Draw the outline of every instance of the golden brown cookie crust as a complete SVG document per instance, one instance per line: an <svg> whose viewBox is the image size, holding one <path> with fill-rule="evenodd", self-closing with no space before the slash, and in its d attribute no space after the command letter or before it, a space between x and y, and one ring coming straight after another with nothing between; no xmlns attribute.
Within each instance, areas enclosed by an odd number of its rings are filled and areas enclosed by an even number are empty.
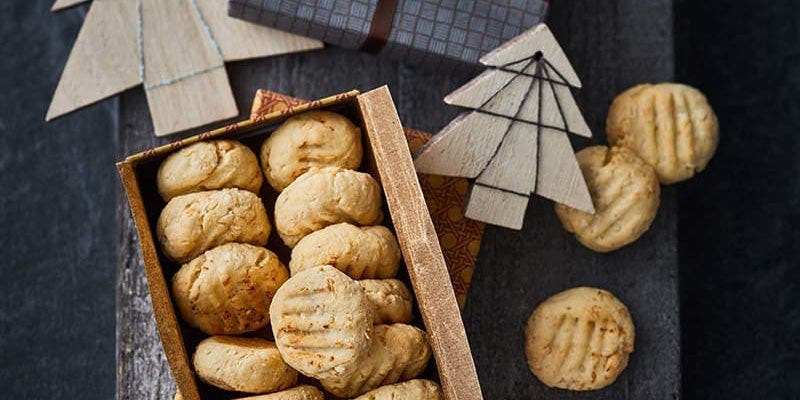
<svg viewBox="0 0 800 400"><path fill-rule="evenodd" d="M594 146L579 151L576 156L594 204L596 214L591 214L560 204L555 204L555 210L565 229L574 234L583 245L598 252L606 252L618 249L638 239L650 226L656 215L660 200L660 186L654 170L627 148L617 147Z"/></svg>
<svg viewBox="0 0 800 400"><path fill-rule="evenodd" d="M404 283L396 279L368 279L357 281L363 288L375 311L374 324L379 324L408 323L412 320L412 312L413 302L411 293Z"/></svg>
<svg viewBox="0 0 800 400"><path fill-rule="evenodd" d="M658 174L661 183L667 184L685 180L704 169L716 150L719 138L719 128L716 116L704 95L698 90L687 85L673 83L641 84L627 90L615 98L609 110L606 125L606 131L609 144L628 147L654 168Z"/></svg>
<svg viewBox="0 0 800 400"><path fill-rule="evenodd" d="M372 342L366 354L357 365L355 370L346 375L320 380L325 390L339 397L349 398L363 394L378 387L412 379L420 375L425 368L431 356L431 352L425 332L413 326L402 324L378 325L374 327Z"/></svg>
<svg viewBox="0 0 800 400"><path fill-rule="evenodd" d="M234 335L264 328L269 320L268 309L275 292L289 277L288 271L275 254L264 248L246 244L228 243L209 250L185 265L172 278L172 291L174 300L181 315L188 324L210 335Z"/></svg>
<svg viewBox="0 0 800 400"><path fill-rule="evenodd" d="M193 364L198 377L206 383L225 390L249 393L267 393L282 390L294 386L297 379L297 372L284 362L274 343L262 338L250 338L227 336L213 336L200 342L193 357Z"/></svg>
<svg viewBox="0 0 800 400"><path fill-rule="evenodd" d="M241 398L236 400L324 400L324 396L322 392L313 386L307 385L302 385L294 388L270 394Z"/></svg>
<svg viewBox="0 0 800 400"><path fill-rule="evenodd" d="M225 243L238 242L261 246L266 245L271 228L264 205L259 197L251 192L238 189L223 189L183 195L173 198L162 211L157 222L157 236L166 256L175 261L183 263L190 261L207 250Z"/></svg>
<svg viewBox="0 0 800 400"><path fill-rule="evenodd" d="M613 383L627 365L629 356L634 350L634 326L627 308L607 290L585 287L578 287L561 292L551 297L539 305L529 318L525 332L527 360L532 373L548 386L580 391L600 389Z"/></svg>
<svg viewBox="0 0 800 400"><path fill-rule="evenodd" d="M275 221L277 232L288 247L294 247L304 236L328 226L342 222L346 222L356 225L378 225L382 219L382 196L380 186L374 178L368 174L336 167L327 167L321 169L313 168L299 177L278 196L275 207Z"/></svg>
<svg viewBox="0 0 800 400"><path fill-rule="evenodd" d="M289 265L292 275L307 268L323 265L332 265L344 272L353 279L382 279L391 278L396 275L401 257L400 250L397 240L390 230L383 226L374 226L360 227L347 223L338 223L309 234L301 239L292 250L292 256Z"/></svg>
<svg viewBox="0 0 800 400"><path fill-rule="evenodd" d="M277 191L282 191L298 177L313 167L324 167L333 166L356 170L360 165L363 153L360 129L344 116L328 111L310 111L289 118L265 140L261 148L261 165L268 182Z"/></svg>
<svg viewBox="0 0 800 400"><path fill-rule="evenodd" d="M405 382L391 385L383 386L358 397L352 400L444 400L443 392L438 384L432 381L424 379L415 379Z"/></svg>
<svg viewBox="0 0 800 400"><path fill-rule="evenodd" d="M177 196L202 191L226 188L240 188L257 194L261 187L263 180L256 155L247 147L237 141L227 140L217 140L194 143L168 156L159 167L156 180L159 193L166 202Z"/></svg>
<svg viewBox="0 0 800 400"><path fill-rule="evenodd" d="M279 350L288 364L307 376L319 379L332 378L347 375L355 369L369 347L373 329L373 308L361 286L333 266L321 266L307 269L293 276L278 289L270 307L271 327Z"/></svg>

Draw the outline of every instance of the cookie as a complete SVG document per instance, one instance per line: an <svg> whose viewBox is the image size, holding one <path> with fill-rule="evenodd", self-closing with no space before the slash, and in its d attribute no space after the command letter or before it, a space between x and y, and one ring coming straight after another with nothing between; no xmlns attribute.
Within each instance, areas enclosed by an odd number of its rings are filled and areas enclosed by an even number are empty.
<svg viewBox="0 0 800 400"><path fill-rule="evenodd" d="M380 279L391 278L396 275L401 257L400 250L397 240L390 230L383 226L376 226L358 227L348 223L341 223L325 227L302 238L293 249L289 267L292 275L307 268L323 265L332 265L344 272L353 279Z"/></svg>
<svg viewBox="0 0 800 400"><path fill-rule="evenodd" d="M606 123L606 131L609 143L613 145L628 147L656 170L661 183L667 184L685 180L704 169L716 151L719 138L719 128L716 116L704 95L698 90L687 85L671 83L641 84L627 90L615 98L610 107Z"/></svg>
<svg viewBox="0 0 800 400"><path fill-rule="evenodd" d="M327 111L310 111L289 118L274 131L264 142L261 148L261 164L268 183L278 192L283 190L298 177L313 167L324 167L333 166L357 170L361 163L363 150L360 130L347 118L339 114Z"/></svg>
<svg viewBox="0 0 800 400"><path fill-rule="evenodd" d="M313 386L307 385L302 385L294 388L270 394L247 397L236 399L239 400L324 400L324 396L322 392Z"/></svg>
<svg viewBox="0 0 800 400"><path fill-rule="evenodd" d="M157 223L157 236L164 252L168 258L181 263L188 262L209 249L225 243L238 242L261 246L266 245L271 228L264 205L258 196L249 191L237 189L223 189L195 193L174 197L162 210Z"/></svg>
<svg viewBox="0 0 800 400"><path fill-rule="evenodd" d="M349 374L338 377L320 380L325 390L338 397L349 398L363 394L378 387L412 379L420 375L428 363L431 353L425 332L413 326L401 324L379 325L374 326L372 342L366 356L359 362L356 369Z"/></svg>
<svg viewBox="0 0 800 400"><path fill-rule="evenodd" d="M159 167L156 180L158 191L164 200L168 201L176 196L203 191L226 188L240 188L257 194L261 187L263 180L256 155L247 147L237 141L229 140L218 140L194 143L171 154L163 161Z"/></svg>
<svg viewBox="0 0 800 400"><path fill-rule="evenodd" d="M247 393L269 393L289 388L295 385L297 378L297 372L287 365L283 360L275 344L265 339L224 336L212 336L200 342L193 357L193 364L198 377L206 383L225 390Z"/></svg>
<svg viewBox="0 0 800 400"><path fill-rule="evenodd" d="M172 278L172 293L176 306L184 320L190 325L210 335L233 335L264 328L269 320L268 309L275 292L289 277L288 271L275 254L264 248L246 244L228 243L209 250L183 266Z"/></svg>
<svg viewBox="0 0 800 400"><path fill-rule="evenodd" d="M400 281L396 279L370 279L357 281L364 290L375 311L374 316L374 324L409 323L412 319L412 295L408 288Z"/></svg>
<svg viewBox="0 0 800 400"><path fill-rule="evenodd" d="M321 266L307 269L293 276L279 288L269 309L272 329L278 348L286 362L306 376L321 379L343 376L353 371L368 349L373 328L373 308L361 286L333 266Z"/></svg>
<svg viewBox="0 0 800 400"><path fill-rule="evenodd" d="M357 225L378 225L382 219L382 200L380 187L376 180L368 174L336 167L327 167L321 169L313 168L296 179L278 196L275 207L275 222L277 231L285 244L291 248L295 246L299 240L310 233L340 222L346 222Z"/></svg>
<svg viewBox="0 0 800 400"><path fill-rule="evenodd" d="M352 400L444 400L443 392L438 384L432 381L423 379L415 379L406 382L384 386L366 393Z"/></svg>
<svg viewBox="0 0 800 400"><path fill-rule="evenodd" d="M617 147L594 146L579 151L576 156L594 204L595 214L591 214L556 203L555 210L565 229L574 234L583 245L598 252L608 252L622 247L638 239L650 226L656 215L660 200L660 186L654 170L627 148Z"/></svg>
<svg viewBox="0 0 800 400"><path fill-rule="evenodd" d="M573 390L595 390L610 385L627 366L629 355L634 350L634 326L627 308L607 290L585 287L578 287L561 292L551 297L539 305L529 318L525 332L526 340L525 348L529 367L535 376L548 386Z"/></svg>

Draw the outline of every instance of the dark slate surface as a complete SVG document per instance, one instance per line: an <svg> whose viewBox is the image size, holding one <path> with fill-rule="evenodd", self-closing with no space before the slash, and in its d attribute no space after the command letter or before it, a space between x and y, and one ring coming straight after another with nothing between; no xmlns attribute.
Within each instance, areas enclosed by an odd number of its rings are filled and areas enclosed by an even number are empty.
<svg viewBox="0 0 800 400"><path fill-rule="evenodd" d="M114 270L115 260L114 187L116 179L113 167L116 129L116 101L109 101L45 125L44 115L72 43L85 14L84 7L55 15L49 12L51 0L0 2L0 161L0 246L2 277L0 287L0 383L3 388L0 398L17 399L107 399L112 397L115 365L114 346Z"/></svg>
<svg viewBox="0 0 800 400"><path fill-rule="evenodd" d="M678 0L676 10L677 78L706 90L723 123L723 139L717 156L706 171L693 180L676 186L680 207L683 379L684 399L752 398L793 399L800 397L800 314L798 238L798 127L800 104L795 98L799 88L800 36L796 1L784 0L767 3L753 0L739 2ZM114 102L105 102L46 125L41 120L86 9L80 8L52 15L48 11L50 1L21 1L0 3L0 56L0 248L2 252L0 297L0 399L108 399L114 396L114 247L118 237L114 230ZM308 78L307 70L291 69L274 78L283 82L276 90L296 92L295 82ZM422 93L394 92L418 102L434 101L439 96L424 93L425 82L416 86ZM389 68L380 75L364 78L367 82L403 74ZM556 34L574 36L580 27L556 26ZM571 2L597 8L589 0L556 0L554 9ZM242 63L232 68L264 72L263 67ZM335 61L336 54L300 55ZM427 112L407 123L419 124L431 116ZM531 211L547 214L541 200ZM631 10L614 8L619 15L629 15ZM336 82L327 82L331 90L342 89ZM307 94L324 93L323 88L309 89ZM234 81L236 92L244 88Z"/></svg>
<svg viewBox="0 0 800 400"><path fill-rule="evenodd" d="M687 397L702 399L800 399L800 228L800 101L800 3L786 0L768 2L748 1L725 6L719 1L708 2L684 0L677 3L678 14L692 17L676 20L679 36L677 76L705 91L720 117L723 135L717 155L706 172L678 187L680 194L681 275L684 336L684 375Z"/></svg>

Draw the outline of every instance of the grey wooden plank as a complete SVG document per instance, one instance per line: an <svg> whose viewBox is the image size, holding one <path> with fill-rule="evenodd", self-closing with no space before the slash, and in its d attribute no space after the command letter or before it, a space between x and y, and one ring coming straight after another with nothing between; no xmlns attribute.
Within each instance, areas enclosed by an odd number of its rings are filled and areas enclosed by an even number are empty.
<svg viewBox="0 0 800 400"><path fill-rule="evenodd" d="M534 199L522 232L488 227L464 316L486 399L547 398L677 398L680 394L678 295L674 190L666 189L662 197L662 208L651 232L633 246L609 255L598 255L582 248L560 227L549 201ZM629 305L637 324L637 351L619 383L603 391L584 395L546 389L527 371L522 344L522 327L534 305L556 291L580 284L598 285L614 291ZM596 136L593 142L601 142L605 113L613 95L631 84L643 81L666 80L672 78L672 51L671 0L647 1L620 0L613 2L553 1L550 23L583 80L585 88L575 94ZM466 82L478 71L432 71L355 52L332 48L323 51L229 64L228 71L243 118L248 113L252 94L259 87L311 99L355 88L365 90L388 83L405 126L432 131L438 130L461 111L440 101L445 94ZM175 389L157 336L134 229L126 203L120 192L118 203L119 248L117 318L117 399L167 399ZM119 157L176 139L176 137L154 139L142 91L136 90L120 97ZM590 144L586 140L575 140L576 148Z"/></svg>

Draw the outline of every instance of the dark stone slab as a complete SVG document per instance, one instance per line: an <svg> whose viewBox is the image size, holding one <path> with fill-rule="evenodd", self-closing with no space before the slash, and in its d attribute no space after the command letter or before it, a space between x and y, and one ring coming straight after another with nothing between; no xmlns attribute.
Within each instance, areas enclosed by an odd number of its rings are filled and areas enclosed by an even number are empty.
<svg viewBox="0 0 800 400"><path fill-rule="evenodd" d="M57 81L85 13L85 7L54 15L49 12L52 0L4 2L0 4L0 181L0 246L2 252L0 291L0 381L3 399L108 399L114 394L114 269L115 259L114 192L115 172L113 168L116 131L116 100L108 101L45 125L44 117Z"/></svg>

